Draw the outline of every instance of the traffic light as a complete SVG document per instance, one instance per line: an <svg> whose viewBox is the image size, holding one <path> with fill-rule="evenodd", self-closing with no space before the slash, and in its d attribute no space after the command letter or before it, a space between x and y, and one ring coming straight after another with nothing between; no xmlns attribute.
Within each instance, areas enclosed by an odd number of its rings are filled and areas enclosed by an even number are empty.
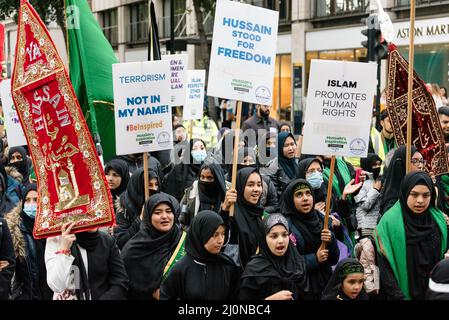
<svg viewBox="0 0 449 320"><path fill-rule="evenodd" d="M362 18L362 23L366 25L366 29L362 29L361 33L368 38L360 43L363 47L367 48L367 61L373 61L377 62L388 57L388 44L383 37L380 28L377 15L371 15L365 18Z"/></svg>

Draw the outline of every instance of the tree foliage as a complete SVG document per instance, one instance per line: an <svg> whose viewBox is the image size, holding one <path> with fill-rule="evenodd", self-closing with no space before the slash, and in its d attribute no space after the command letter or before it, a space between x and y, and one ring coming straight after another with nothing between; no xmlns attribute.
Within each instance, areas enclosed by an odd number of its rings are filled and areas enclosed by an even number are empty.
<svg viewBox="0 0 449 320"><path fill-rule="evenodd" d="M43 21L47 24L55 20L59 26L64 27L64 0L30 0L30 2L37 12ZM20 0L0 0L0 20L4 20L11 17L17 22L18 15L18 11L20 4Z"/></svg>

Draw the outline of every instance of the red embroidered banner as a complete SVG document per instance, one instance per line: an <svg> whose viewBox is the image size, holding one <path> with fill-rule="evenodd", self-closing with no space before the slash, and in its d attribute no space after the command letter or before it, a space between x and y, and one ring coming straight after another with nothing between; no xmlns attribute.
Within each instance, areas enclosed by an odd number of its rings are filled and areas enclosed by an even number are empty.
<svg viewBox="0 0 449 320"><path fill-rule="evenodd" d="M449 169L444 137L433 97L428 91L423 81L414 70L413 92L412 137L412 144L417 147L426 161L426 171L439 175L447 173ZM407 131L408 85L408 63L399 53L394 45L390 45L387 93L387 108L394 132L394 135L398 145L402 145L406 144Z"/></svg>
<svg viewBox="0 0 449 320"><path fill-rule="evenodd" d="M12 79L12 90L14 102L25 134L32 158L38 182L38 208L34 230L34 238L43 238L60 234L61 224L76 221L75 233L96 227L112 225L115 219L111 195L107 185L103 170L67 73L48 32L43 23L28 1L22 1L19 16L19 24L15 64Z"/></svg>

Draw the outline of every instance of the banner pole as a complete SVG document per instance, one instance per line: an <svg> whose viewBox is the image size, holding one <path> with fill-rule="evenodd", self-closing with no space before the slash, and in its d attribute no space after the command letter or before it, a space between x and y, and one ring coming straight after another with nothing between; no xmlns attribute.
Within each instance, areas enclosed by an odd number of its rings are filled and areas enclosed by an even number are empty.
<svg viewBox="0 0 449 320"><path fill-rule="evenodd" d="M148 200L149 196L149 172L148 168L149 164L149 159L150 155L148 152L144 152L143 155L144 176L144 189L145 201Z"/></svg>
<svg viewBox="0 0 449 320"><path fill-rule="evenodd" d="M415 0L410 0L410 32L409 55L409 59L408 82L408 95L407 102L408 100L407 115L407 129L406 152L406 172L409 173L410 171L410 160L412 156L411 153L412 127L412 120L413 104L412 97L413 93L414 67L414 40L415 14Z"/></svg>
<svg viewBox="0 0 449 320"><path fill-rule="evenodd" d="M335 163L336 159L335 155L331 157L330 171L328 185L327 191L326 204L324 221L323 230L328 230L328 225L332 195L332 191L333 179L335 168ZM320 249L325 249L326 247L326 242L323 241L321 246Z"/></svg>
<svg viewBox="0 0 449 320"><path fill-rule="evenodd" d="M189 140L192 140L193 134L193 127L194 121L192 120L190 120L189 133Z"/></svg>
<svg viewBox="0 0 449 320"><path fill-rule="evenodd" d="M242 101L238 101L237 104L237 116L235 130L235 138L233 148L233 157L232 172L231 189L234 190L236 189L237 163L238 161L238 151L240 136L240 127L242 108ZM234 215L234 204L232 204L230 209L229 211L229 215L232 216ZM238 196L242 196L244 195L240 195Z"/></svg>

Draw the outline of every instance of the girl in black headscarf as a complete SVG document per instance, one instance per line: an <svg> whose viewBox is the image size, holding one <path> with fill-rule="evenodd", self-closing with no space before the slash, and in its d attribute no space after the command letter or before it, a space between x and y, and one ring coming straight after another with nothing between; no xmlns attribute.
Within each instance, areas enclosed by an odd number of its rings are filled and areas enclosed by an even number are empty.
<svg viewBox="0 0 449 320"><path fill-rule="evenodd" d="M285 217L279 214L271 214L264 219L263 226L265 236L260 242L260 253L252 257L250 261L247 265L241 279L239 291L239 298L242 300L257 300L261 299L270 300L297 300L307 296L309 285L304 258L298 252L289 241L289 229L288 222Z"/></svg>
<svg viewBox="0 0 449 320"><path fill-rule="evenodd" d="M399 189L403 178L406 174L406 146L402 145L396 149L388 166L386 169L382 183L383 186L380 197L380 207L379 211L380 217L390 208L394 205L399 198ZM412 145L411 150L412 159L421 159L423 158L416 147ZM419 170L423 170L424 165L419 166L419 163L414 163L411 167L411 171ZM416 160L411 161L416 162Z"/></svg>
<svg viewBox="0 0 449 320"><path fill-rule="evenodd" d="M11 298L15 300L49 300L52 296L52 292L47 284L44 254L45 250L45 239L34 239L33 235L33 231L38 202L37 187L35 183L30 183L23 192L22 202L16 208L6 215L6 219L13 238L14 247L16 256L16 268L12 291Z"/></svg>
<svg viewBox="0 0 449 320"><path fill-rule="evenodd" d="M146 300L157 299L159 294L159 289L168 263L173 254L175 257L181 252L179 245L183 245L184 239L182 231L177 221L178 214L175 209L178 206L176 198L164 193L158 193L153 196L145 203L144 214L140 230L124 247L121 253L130 282L129 284L128 299L141 299ZM162 217L167 221L166 226L161 227L159 221ZM160 206L164 204L167 206Z"/></svg>
<svg viewBox="0 0 449 320"><path fill-rule="evenodd" d="M174 266L162 284L161 289L161 300L225 300L233 298L240 274L232 259L220 252L224 242L225 227L223 219L215 212L206 210L198 213L193 220L190 228L188 229L185 247L186 255L178 262Z"/></svg>
<svg viewBox="0 0 449 320"><path fill-rule="evenodd" d="M262 225L262 217L264 213L264 209L260 205L260 200L263 189L262 188L263 183L262 178L257 169L249 167L240 170L237 174L236 190L228 190L222 208L221 214L227 224L229 233L225 247L225 253L232 257L238 266L245 267L251 256L255 254L259 244L259 240L263 238ZM234 217L229 217L229 210L232 203L235 203L234 213Z"/></svg>
<svg viewBox="0 0 449 320"><path fill-rule="evenodd" d="M281 132L278 136L278 142L277 146L278 152L278 156L269 163L267 167L263 172L263 174L269 175L273 182L276 188L278 193L278 197L280 198L283 192L290 181L295 178L296 172L298 165L298 160L296 157L296 142L293 135L288 132Z"/></svg>
<svg viewBox="0 0 449 320"><path fill-rule="evenodd" d="M435 207L436 192L431 178L427 173L419 171L407 174L400 185L399 200L382 217L374 233L378 255L377 259L380 271L381 293L392 299L405 299L420 300L424 299L428 284L430 273L437 262L444 257L448 247L448 233L446 221L441 211Z"/></svg>
<svg viewBox="0 0 449 320"><path fill-rule="evenodd" d="M356 259L350 258L345 258L338 262L332 275L322 295L322 300L368 300L368 296L364 289L364 269L360 262Z"/></svg>
<svg viewBox="0 0 449 320"><path fill-rule="evenodd" d="M45 261L47 272L47 283L55 294L53 299L62 300L66 299L89 300L123 300L126 296L128 285L128 279L124 265L114 238L108 234L97 230L88 231L72 234L71 230L76 223L67 223L62 226L61 236L48 238L45 250Z"/></svg>
<svg viewBox="0 0 449 320"><path fill-rule="evenodd" d="M111 194L114 200L117 198L126 190L130 177L128 164L124 161L120 159L113 159L107 163L104 170L108 184L109 188L110 188Z"/></svg>
<svg viewBox="0 0 449 320"><path fill-rule="evenodd" d="M166 175L164 183L164 191L173 196L179 201L182 199L185 189L191 186L197 177L198 177L201 166L204 162L207 156L206 145L201 139L191 139L189 146L190 146L189 150L185 150L183 154L183 162L176 164L170 172Z"/></svg>
<svg viewBox="0 0 449 320"><path fill-rule="evenodd" d="M311 288L310 287L311 294L313 299L320 299L322 291L326 285L331 276L332 272L331 266L338 262L340 252L332 228L332 222L329 220L328 230L323 230L324 220L324 215L314 208L314 200L311 186L305 179L296 179L289 184L284 192L281 204L281 213L285 215L289 221L289 228L299 254L303 255L305 259ZM321 248L322 240L327 242L326 249Z"/></svg>
<svg viewBox="0 0 449 320"><path fill-rule="evenodd" d="M15 206L14 202L13 202L7 194L8 184L8 177L6 173L5 168L1 163L0 166L0 217L2 217L12 210ZM18 192L17 194L21 193L22 192Z"/></svg>
<svg viewBox="0 0 449 320"><path fill-rule="evenodd" d="M203 164L200 170L198 180L194 181L191 188L186 188L183 199L180 201L182 210L180 218L180 222L185 226L189 226L192 219L199 211L207 210L211 210L216 212L220 212L222 203L225 197L227 186L224 176L224 172L220 165L213 163L209 164Z"/></svg>
<svg viewBox="0 0 449 320"><path fill-rule="evenodd" d="M22 181L21 181L24 186L28 185L30 182L29 178L30 172L30 166L25 148L18 146L17 147L13 147L9 149L8 156L8 166L10 166L15 167L22 176ZM22 160L18 160L19 157Z"/></svg>
<svg viewBox="0 0 449 320"><path fill-rule="evenodd" d="M120 206L116 211L116 217L117 225L114 229L114 235L117 239L117 243L120 249L125 245L127 241L139 231L141 221L140 217L142 212L142 208L145 202L144 168L139 168L134 172L129 181L126 190L120 197L119 202ZM150 196L160 191L160 180L156 172L150 169L149 172L149 186Z"/></svg>
<svg viewBox="0 0 449 320"><path fill-rule="evenodd" d="M327 187L327 183L324 183L323 174L324 166L322 162L317 158L307 158L300 161L296 173L296 179L304 179L308 181L312 188L315 201L315 205L321 204L320 208L325 205L326 199ZM314 168L314 172L310 172L309 168L314 166L318 168Z"/></svg>

